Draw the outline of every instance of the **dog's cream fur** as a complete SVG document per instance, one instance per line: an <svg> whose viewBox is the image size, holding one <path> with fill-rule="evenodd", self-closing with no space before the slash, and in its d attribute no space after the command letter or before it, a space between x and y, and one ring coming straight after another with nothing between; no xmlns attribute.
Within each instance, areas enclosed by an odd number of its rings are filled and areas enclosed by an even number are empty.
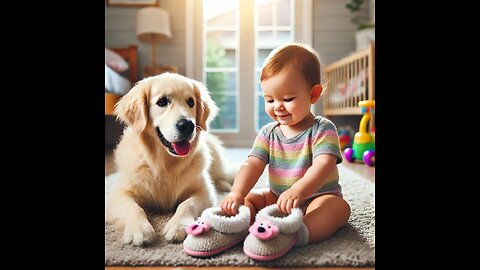
<svg viewBox="0 0 480 270"><path fill-rule="evenodd" d="M227 163L219 140L207 132L208 126L219 110L209 95L205 86L199 82L177 74L165 73L139 81L118 103L115 110L116 116L128 125L115 151L115 162L120 175L110 193L106 203L106 221L118 223L123 230L123 242L141 246L152 242L155 237L154 229L148 220L144 209L152 209L164 212L174 212L173 216L162 230L163 236L168 241L182 241L186 236L185 228L207 208L216 204L216 188L221 191L229 191L238 167ZM165 139L172 143L179 141L178 120L185 119L194 123L195 127L189 139L190 149L187 155L176 155L175 150L169 150L161 141L156 129L157 127Z"/></svg>

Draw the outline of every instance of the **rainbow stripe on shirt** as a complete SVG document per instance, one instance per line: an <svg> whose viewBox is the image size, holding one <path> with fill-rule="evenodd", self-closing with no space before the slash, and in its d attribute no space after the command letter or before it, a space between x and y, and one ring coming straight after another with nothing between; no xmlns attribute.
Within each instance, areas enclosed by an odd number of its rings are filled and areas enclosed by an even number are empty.
<svg viewBox="0 0 480 270"><path fill-rule="evenodd" d="M291 138L286 138L281 131L277 122L270 123L263 128L257 136L251 151L249 155L255 156L263 160L269 167L268 171L269 187L277 196L289 188L304 175L308 168L313 165L313 160L317 155L326 154L336 155L337 159L337 164L341 162L342 158L338 134L336 128L332 122L325 118L317 116L312 126L299 134ZM321 194L328 193L333 193L341 196L341 187L339 181L338 169L336 168L327 178L325 183L320 189L313 193L310 197L315 197Z"/></svg>

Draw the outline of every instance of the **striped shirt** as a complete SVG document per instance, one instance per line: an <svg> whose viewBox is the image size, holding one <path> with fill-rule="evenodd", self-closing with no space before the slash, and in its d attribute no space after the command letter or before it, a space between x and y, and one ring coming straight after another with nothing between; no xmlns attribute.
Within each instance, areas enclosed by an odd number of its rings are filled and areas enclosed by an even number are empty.
<svg viewBox="0 0 480 270"><path fill-rule="evenodd" d="M342 157L337 129L331 121L321 116L316 116L313 125L302 132L291 138L286 138L280 129L278 122L273 122L265 125L257 136L249 156L254 156L264 161L269 166L268 170L269 188L278 196L284 191L288 189L305 174L308 168L312 166L313 160L316 156L324 154L330 154L337 157L337 165L343 161ZM324 185L315 192L307 199L315 197L322 194L331 193L342 196L339 178L338 169L337 168L328 176Z"/></svg>

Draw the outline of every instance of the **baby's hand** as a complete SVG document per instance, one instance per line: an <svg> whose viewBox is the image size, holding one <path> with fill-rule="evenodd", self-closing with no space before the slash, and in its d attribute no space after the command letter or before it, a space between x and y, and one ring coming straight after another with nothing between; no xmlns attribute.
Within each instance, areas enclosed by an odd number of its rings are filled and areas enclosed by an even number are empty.
<svg viewBox="0 0 480 270"><path fill-rule="evenodd" d="M233 191L226 195L226 196L223 200L220 205L221 208L224 213L231 216L236 215L238 211L238 207L244 202L244 195L237 191Z"/></svg>
<svg viewBox="0 0 480 270"><path fill-rule="evenodd" d="M290 188L282 193L279 197L277 201L277 205L279 210L284 214L291 214L292 207L293 208L298 208L302 199L299 191L293 188Z"/></svg>

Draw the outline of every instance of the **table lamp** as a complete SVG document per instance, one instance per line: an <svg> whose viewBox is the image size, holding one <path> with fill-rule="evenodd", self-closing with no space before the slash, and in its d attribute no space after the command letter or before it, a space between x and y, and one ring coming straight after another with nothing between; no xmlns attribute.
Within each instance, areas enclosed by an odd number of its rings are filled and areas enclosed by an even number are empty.
<svg viewBox="0 0 480 270"><path fill-rule="evenodd" d="M152 68L156 68L156 48L157 42L163 42L172 37L171 32L170 25L169 16L168 12L160 8L154 7L148 7L140 9L137 13L137 30L136 35L139 40L145 42L150 42L152 49Z"/></svg>

